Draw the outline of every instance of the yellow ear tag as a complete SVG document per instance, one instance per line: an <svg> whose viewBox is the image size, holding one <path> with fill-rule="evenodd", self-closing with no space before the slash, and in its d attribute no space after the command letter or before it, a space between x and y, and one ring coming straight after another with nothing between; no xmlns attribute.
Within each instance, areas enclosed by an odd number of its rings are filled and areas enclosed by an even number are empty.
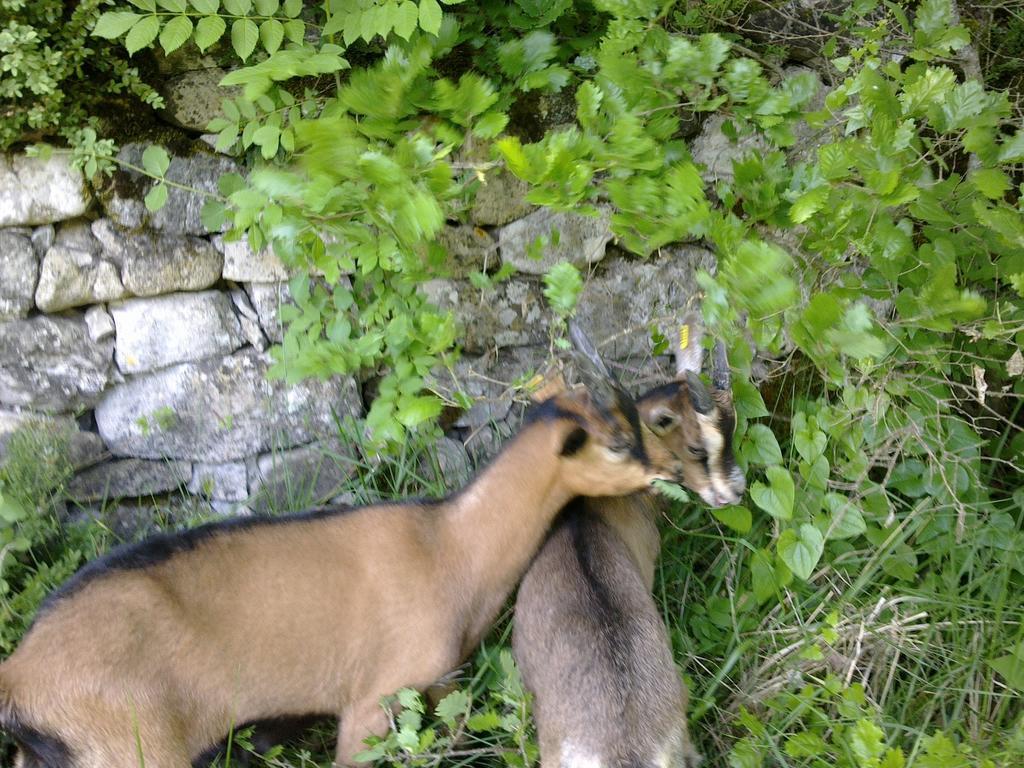
<svg viewBox="0 0 1024 768"><path fill-rule="evenodd" d="M690 326L687 324L683 324L679 330L679 350L684 351L689 347Z"/></svg>

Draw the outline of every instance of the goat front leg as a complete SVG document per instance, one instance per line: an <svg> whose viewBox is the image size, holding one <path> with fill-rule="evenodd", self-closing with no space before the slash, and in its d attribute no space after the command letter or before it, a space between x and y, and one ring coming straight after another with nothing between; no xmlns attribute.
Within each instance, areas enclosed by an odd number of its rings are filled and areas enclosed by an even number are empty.
<svg viewBox="0 0 1024 768"><path fill-rule="evenodd" d="M356 702L341 712L334 764L337 768L351 768L360 764L355 759L355 755L365 750L364 740L370 736L386 736L389 726L387 716L378 700Z"/></svg>

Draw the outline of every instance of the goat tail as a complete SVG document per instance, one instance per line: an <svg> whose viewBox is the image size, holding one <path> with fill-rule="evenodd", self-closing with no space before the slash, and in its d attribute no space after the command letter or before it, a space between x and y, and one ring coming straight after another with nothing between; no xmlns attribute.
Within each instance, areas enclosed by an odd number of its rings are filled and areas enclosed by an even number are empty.
<svg viewBox="0 0 1024 768"><path fill-rule="evenodd" d="M14 740L19 750L19 755L13 764L18 768L73 768L74 764L68 747L60 738L42 731L27 723L17 705L14 695L3 674L3 665L0 665L0 733L4 733Z"/></svg>

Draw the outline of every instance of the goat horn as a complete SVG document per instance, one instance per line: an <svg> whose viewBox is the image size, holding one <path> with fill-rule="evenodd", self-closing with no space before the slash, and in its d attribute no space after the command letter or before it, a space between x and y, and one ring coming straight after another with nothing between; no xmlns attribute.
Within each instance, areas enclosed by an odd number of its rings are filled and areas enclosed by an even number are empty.
<svg viewBox="0 0 1024 768"><path fill-rule="evenodd" d="M595 346L589 337L574 320L570 320L568 324L569 337L577 353L575 357L580 364L581 372L588 374L590 378L599 378L618 386L618 380L608 368L598 353Z"/></svg>
<svg viewBox="0 0 1024 768"><path fill-rule="evenodd" d="M719 391L731 389L731 378L729 365L725 345L720 339L715 342L712 355L711 377L713 388Z"/></svg>

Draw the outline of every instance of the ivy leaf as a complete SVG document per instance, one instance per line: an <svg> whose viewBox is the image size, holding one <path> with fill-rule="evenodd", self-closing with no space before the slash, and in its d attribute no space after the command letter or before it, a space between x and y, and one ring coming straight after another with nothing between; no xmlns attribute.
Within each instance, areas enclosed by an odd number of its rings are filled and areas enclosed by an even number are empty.
<svg viewBox="0 0 1024 768"><path fill-rule="evenodd" d="M758 602L762 603L774 597L792 581L792 574L785 564L773 557L767 549L759 549L753 553L750 564L753 591Z"/></svg>
<svg viewBox="0 0 1024 768"><path fill-rule="evenodd" d="M828 540L838 540L852 538L862 534L867 530L863 515L859 507L849 498L837 493L827 493L823 500L824 508L830 512L831 520L828 529Z"/></svg>
<svg viewBox="0 0 1024 768"><path fill-rule="evenodd" d="M439 33L443 14L437 0L420 0L419 7L419 27L429 34L437 35Z"/></svg>
<svg viewBox="0 0 1024 768"><path fill-rule="evenodd" d="M160 26L158 16L152 15L141 18L131 29L128 33L125 39L125 45L130 56L139 50L148 46L155 40L159 32Z"/></svg>
<svg viewBox="0 0 1024 768"><path fill-rule="evenodd" d="M767 466L775 466L782 463L782 454L774 434L765 424L754 424L749 427L745 436L744 449L744 454L748 461Z"/></svg>
<svg viewBox="0 0 1024 768"><path fill-rule="evenodd" d="M777 519L788 520L792 518L793 509L795 498L795 489L792 477L788 471L781 467L773 466L766 469L766 475L769 482L769 486L758 481L753 484L750 493L751 497L760 508Z"/></svg>
<svg viewBox="0 0 1024 768"><path fill-rule="evenodd" d="M164 53L168 55L182 46L189 38L193 31L193 22L186 16L183 15L175 17L165 25L159 36L159 41Z"/></svg>
<svg viewBox="0 0 1024 768"><path fill-rule="evenodd" d="M244 62L251 55L259 39L259 31L255 22L247 18L241 18L234 21L231 28L231 42L236 53Z"/></svg>
<svg viewBox="0 0 1024 768"><path fill-rule="evenodd" d="M752 516L750 510L743 506L730 506L721 508L714 508L711 510L714 517L728 527L741 534L745 534L749 532L752 526Z"/></svg>
<svg viewBox="0 0 1024 768"><path fill-rule="evenodd" d="M150 212L155 212L161 209L167 201L168 193L168 189L165 184L159 183L151 189L145 196L144 201L146 207Z"/></svg>
<svg viewBox="0 0 1024 768"><path fill-rule="evenodd" d="M219 16L207 16L200 19L195 26L194 37L194 43L201 52L204 52L222 37L226 29L226 22Z"/></svg>
<svg viewBox="0 0 1024 768"><path fill-rule="evenodd" d="M157 177L162 177L165 175L170 163L170 159L168 154L164 148L158 145L149 145L143 153L142 158L143 167L149 173Z"/></svg>
<svg viewBox="0 0 1024 768"><path fill-rule="evenodd" d="M99 17L91 35L107 39L116 39L133 27L141 16L133 12L105 12Z"/></svg>
<svg viewBox="0 0 1024 768"><path fill-rule="evenodd" d="M809 579L823 552L824 546L824 539L820 531L811 524L805 523L800 525L799 529L788 529L782 532L777 543L777 550L781 559L791 569L794 574L805 581Z"/></svg>

